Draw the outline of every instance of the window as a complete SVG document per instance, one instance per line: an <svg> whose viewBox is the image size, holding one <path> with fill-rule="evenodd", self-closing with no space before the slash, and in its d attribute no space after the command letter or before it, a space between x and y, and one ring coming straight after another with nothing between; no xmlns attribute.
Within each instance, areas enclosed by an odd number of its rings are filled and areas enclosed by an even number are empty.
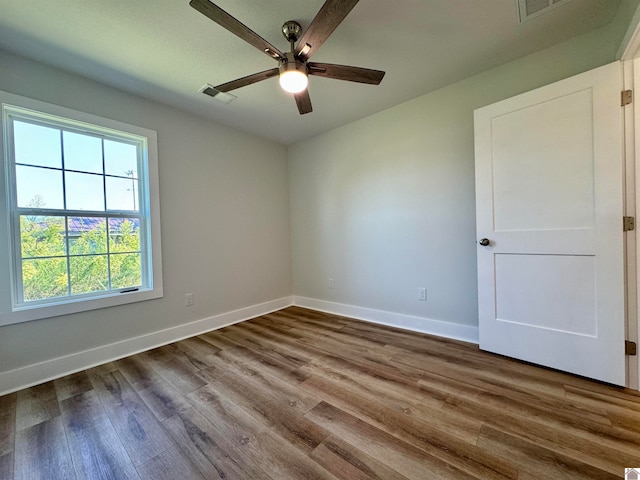
<svg viewBox="0 0 640 480"><path fill-rule="evenodd" d="M153 131L2 93L3 154L6 191L6 223L9 227L7 238L10 254L10 301L11 309L2 308L0 324L4 324L162 297L159 247L159 217L157 195L157 170L156 135Z"/></svg>

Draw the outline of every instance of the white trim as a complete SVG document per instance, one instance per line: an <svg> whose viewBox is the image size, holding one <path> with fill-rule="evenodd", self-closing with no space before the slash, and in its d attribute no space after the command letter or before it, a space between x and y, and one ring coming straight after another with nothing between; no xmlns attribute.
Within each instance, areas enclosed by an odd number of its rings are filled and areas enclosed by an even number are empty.
<svg viewBox="0 0 640 480"><path fill-rule="evenodd" d="M51 303L47 305L41 305L34 307L19 309L6 313L0 313L0 327L18 323L87 311L150 300L161 298L163 297L163 288L155 288L153 289L140 289L136 291L123 293L117 292L111 292L105 295L99 297L88 299L84 298L67 300L66 298L58 304Z"/></svg>
<svg viewBox="0 0 640 480"><path fill-rule="evenodd" d="M637 58L633 59L629 75L625 80L633 81L634 99L632 106L630 119L627 106L626 118L629 123L625 132L625 141L627 145L627 160L634 169L629 169L626 180L627 190L627 204L630 208L630 212L637 218L640 208L640 197L638 193L640 184L640 169L637 165L636 156L636 145L640 145L640 104L637 99L637 94L640 89L640 51L636 51ZM637 231L627 233L629 243L627 251L628 256L629 282L627 294L632 301L629 302L628 331L628 339L634 341L640 346L640 327L639 323L640 315L640 244ZM628 377L627 387L640 391L640 355L627 357ZM624 88L632 88L626 84ZM626 61L625 66L630 64Z"/></svg>
<svg viewBox="0 0 640 480"><path fill-rule="evenodd" d="M9 371L0 373L0 396L96 366L164 345L273 312L292 305L292 298L290 296L216 315L192 322L79 352Z"/></svg>
<svg viewBox="0 0 640 480"><path fill-rule="evenodd" d="M479 334L478 327L437 320L424 317L415 316L333 302L298 296L293 296L293 305L370 322L417 332L478 344Z"/></svg>
<svg viewBox="0 0 640 480"><path fill-rule="evenodd" d="M625 293L626 323L626 339L633 340L638 337L638 315L637 274L638 270L637 243L637 230L625 232L625 273L626 289ZM623 108L624 123L625 169L625 216L637 217L636 198L635 139L635 119L637 107L637 101ZM626 356L626 386L631 389L638 390L640 377L638 357ZM637 90L634 85L634 61L628 60L623 62L623 89Z"/></svg>

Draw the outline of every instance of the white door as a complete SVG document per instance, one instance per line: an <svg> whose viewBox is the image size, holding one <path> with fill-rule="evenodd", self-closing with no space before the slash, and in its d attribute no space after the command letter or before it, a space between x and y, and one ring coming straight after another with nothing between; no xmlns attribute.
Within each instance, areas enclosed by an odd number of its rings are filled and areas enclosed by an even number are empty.
<svg viewBox="0 0 640 480"><path fill-rule="evenodd" d="M625 385L624 319L622 109L620 105L621 64L616 62L475 111L475 126L480 348L527 361L619 385Z"/></svg>

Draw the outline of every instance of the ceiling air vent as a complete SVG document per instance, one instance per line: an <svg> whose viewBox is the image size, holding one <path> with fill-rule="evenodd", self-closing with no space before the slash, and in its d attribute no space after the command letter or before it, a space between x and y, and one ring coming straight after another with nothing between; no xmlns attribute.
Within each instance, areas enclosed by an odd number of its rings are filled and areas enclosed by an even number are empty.
<svg viewBox="0 0 640 480"><path fill-rule="evenodd" d="M567 3L570 0L516 0L518 8L520 22L523 22L549 11L557 6Z"/></svg>
<svg viewBox="0 0 640 480"><path fill-rule="evenodd" d="M206 84L198 91L213 98L223 103L227 104L231 102L237 98L237 97L227 92L221 92L217 90L212 86L208 84Z"/></svg>

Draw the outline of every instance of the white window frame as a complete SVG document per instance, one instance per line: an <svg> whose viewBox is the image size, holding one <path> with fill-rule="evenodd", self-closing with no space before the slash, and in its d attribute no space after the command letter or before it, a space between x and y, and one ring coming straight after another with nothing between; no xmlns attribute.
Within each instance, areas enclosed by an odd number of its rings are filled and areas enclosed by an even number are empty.
<svg viewBox="0 0 640 480"><path fill-rule="evenodd" d="M2 163L0 184L4 189L4 195L0 195L0 326L159 298L163 297L160 226L157 139L155 131L59 106L0 91L2 134L0 138L0 152ZM142 145L138 168L138 193L141 228L140 246L141 250L142 285L134 289L113 290L35 301L21 302L21 263L19 223L17 219L17 196L15 178L15 161L12 149L11 117L19 120L22 117L32 121L48 123L54 126L109 138L135 141ZM81 216L80 212L69 211L72 215ZM112 212L104 212L108 217Z"/></svg>

